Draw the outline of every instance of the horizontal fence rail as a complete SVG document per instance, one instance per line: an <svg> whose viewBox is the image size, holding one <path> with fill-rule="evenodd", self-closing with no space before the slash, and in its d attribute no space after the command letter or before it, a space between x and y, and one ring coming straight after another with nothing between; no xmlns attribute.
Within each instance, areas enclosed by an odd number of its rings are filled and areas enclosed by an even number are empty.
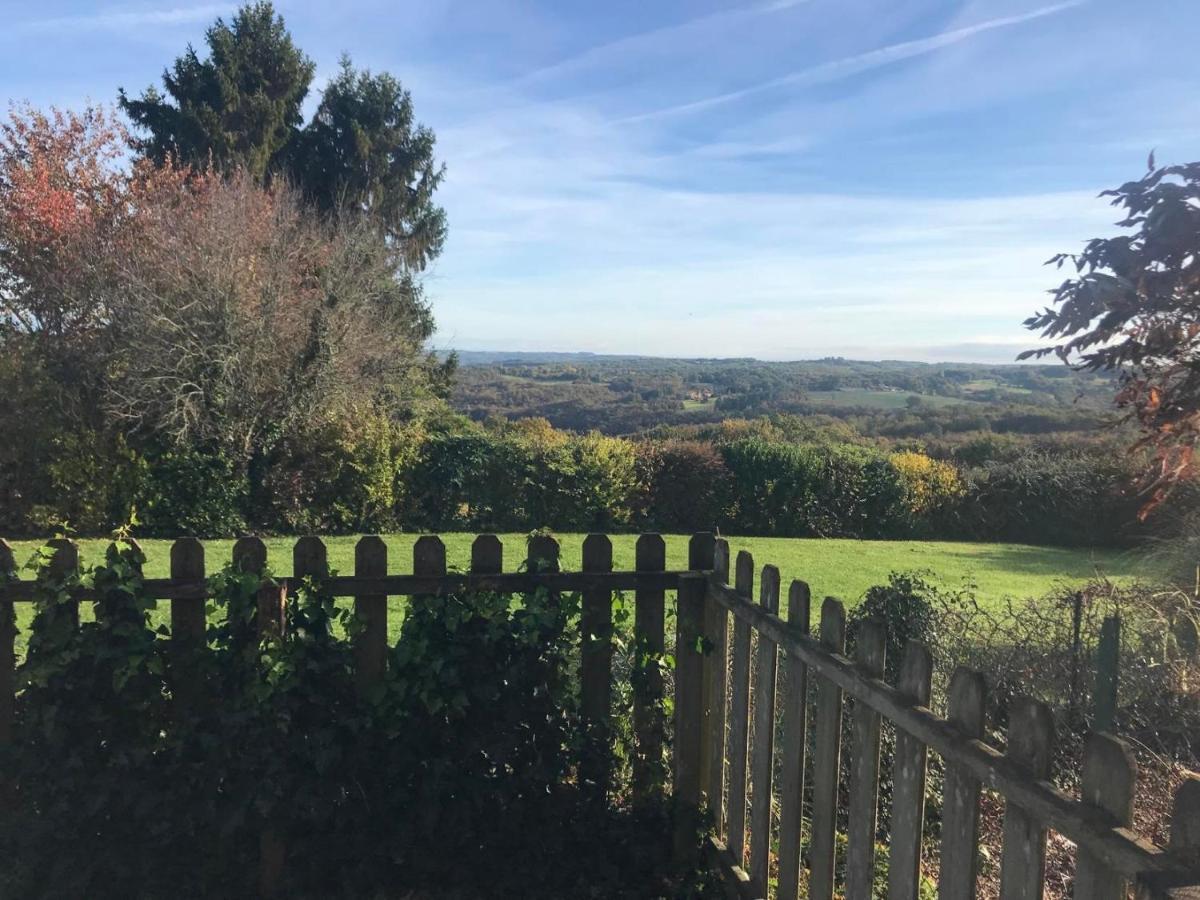
<svg viewBox="0 0 1200 900"><path fill-rule="evenodd" d="M1106 732L1092 735L1084 751L1081 797L1070 796L1048 780L1054 728L1047 707L1025 698L1012 705L1004 751L984 741L985 675L965 668L956 670L948 688L946 719L930 709L932 657L919 642L907 646L896 686L884 681L886 634L881 623L868 621L859 630L852 657L847 654L846 613L832 597L820 604L820 626L810 634L810 589L799 580L787 588L787 621L779 616L782 587L773 565L758 571L745 551L731 567L728 544L708 533L692 536L685 570L667 570L664 538L650 533L637 538L635 570L613 571L611 539L590 534L583 547L583 572L561 572L559 546L552 537L531 536L516 572L504 572L504 546L494 534L475 538L468 572L448 571L445 543L435 536L421 537L412 548L412 574L389 574L388 547L380 537L366 536L356 544L353 575L331 574L325 545L317 538L301 538L292 550L292 577L269 578L267 546L258 538L239 539L231 558L242 572L261 574L256 628L263 637L284 632L288 596L304 578L319 578L326 593L352 599L363 626L353 637L358 683L367 691L385 676L388 655L388 597L443 595L463 591L579 593L580 715L611 752L615 591L634 591L632 642L639 658L674 654L673 676L654 665L632 680L633 800L671 793L676 812L674 847L681 864L695 862L697 828L706 821L712 832L701 849L731 898L868 900L874 892L884 728L897 735L887 762L893 774L887 896L892 900L919 896L930 752L944 761L938 900L967 900L977 893L981 793L990 790L1005 803L999 889L1002 900L1043 896L1048 829L1053 829L1077 846L1075 897L1114 898L1200 898L1200 776L1190 776L1176 794L1169 848L1158 847L1129 829L1138 771L1124 743ZM196 539L182 539L171 546L170 578L145 580L145 595L169 601L176 702L195 703L187 668L206 645L206 548ZM19 580L11 548L0 540L0 745L11 742L17 674L13 609L37 597L36 582ZM284 835L262 835L260 892L271 896L279 884ZM580 761L580 778L603 796L613 763L604 753ZM55 541L50 575L61 578L79 570L78 549L69 541ZM82 603L98 599L96 590L74 586L69 595ZM848 792L839 784L848 770Z"/></svg>
<svg viewBox="0 0 1200 900"><path fill-rule="evenodd" d="M1108 734L1093 734L1085 749L1082 798L1071 797L1048 780L1054 727L1047 707L1024 697L1010 711L1007 753L983 741L984 677L963 667L955 672L949 691L949 720L928 708L931 661L927 648L914 642L907 648L896 687L882 680L884 635L881 623L864 622L854 660L845 654L845 613L841 603L828 598L822 606L820 634L808 634L808 585L795 581L788 595L802 607L805 621L780 619L774 603L774 585L759 604L751 600L753 561L745 552L739 555L735 588L710 576L705 602L732 614L734 633L753 631L762 654L782 652L779 697L775 678L760 676L748 702L739 688L714 702L728 704L731 724L724 758L711 756L709 765L728 768L727 796L708 801L723 808L727 830L708 840L707 859L721 872L730 898L767 898L764 855L775 847L779 868L775 898L833 898L836 861L843 854L847 900L868 900L873 889L881 721L896 729L887 897L918 897L924 819L926 755L934 751L946 762L938 895L941 900L965 900L976 896L980 791L987 789L1001 796L1005 805L1000 893L1002 900L1044 896L1047 830L1052 828L1077 846L1076 898L1124 898L1131 885L1139 898L1200 898L1200 776L1191 775L1176 792L1170 848L1159 847L1130 830L1132 801L1136 787L1136 764L1123 742ZM764 726L779 705L784 711L779 795L772 795L767 762L774 733ZM802 855L800 817L804 804L804 753L813 753L809 845ZM805 747L805 683L816 679L815 732ZM758 761L747 783L745 720L753 715L756 726L748 755ZM842 752L850 755L850 797L838 796ZM850 700L851 745L842 748L845 700ZM849 824L844 850L835 840L839 810ZM744 637L745 652L734 656L734 680L749 657L750 641ZM747 784L753 789L747 835L745 831ZM766 810L778 803L778 835ZM808 859L807 893L802 890L802 856ZM723 775L709 771L705 783L723 784ZM762 570L764 586L777 576L769 565Z"/></svg>

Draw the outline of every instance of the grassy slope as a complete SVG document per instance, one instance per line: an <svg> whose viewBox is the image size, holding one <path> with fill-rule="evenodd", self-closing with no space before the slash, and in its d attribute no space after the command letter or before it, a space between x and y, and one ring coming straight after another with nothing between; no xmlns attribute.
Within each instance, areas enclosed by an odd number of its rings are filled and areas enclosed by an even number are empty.
<svg viewBox="0 0 1200 900"><path fill-rule="evenodd" d="M1013 544L901 541L862 541L842 539L734 538L729 538L733 555L744 548L753 554L758 567L768 562L779 566L784 586L794 577L808 580L816 597L835 595L853 605L868 587L883 582L892 570L929 569L947 587L959 587L970 579L982 600L998 600L1006 596L1037 596L1062 583L1083 580L1098 572L1122 580L1146 573L1138 568L1136 554L1104 550L1047 548ZM387 535L392 572L411 572L411 549L417 535ZM327 538L331 567L345 574L353 573L353 537ZM142 543L148 557L147 577L166 577L170 541L147 540ZM290 574L292 538L271 538L266 540L273 570L282 575ZM450 567L467 567L472 534L444 534ZM614 536L614 566L619 569L633 568L635 535ZM561 535L564 569L579 570L583 534ZM230 558L232 540L206 541L209 572L215 571ZM668 536L668 568L683 568L686 564L687 536ZM507 569L514 569L523 556L524 535L504 535ZM102 559L104 540L85 540L80 542L84 563ZM33 542L14 542L18 562L26 560L37 545Z"/></svg>

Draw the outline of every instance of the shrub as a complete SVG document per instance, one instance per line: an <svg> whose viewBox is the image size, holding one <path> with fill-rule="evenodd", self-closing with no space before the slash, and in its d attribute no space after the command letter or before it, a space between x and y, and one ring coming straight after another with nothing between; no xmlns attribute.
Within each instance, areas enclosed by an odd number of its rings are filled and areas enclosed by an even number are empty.
<svg viewBox="0 0 1200 900"><path fill-rule="evenodd" d="M220 537L244 533L249 496L249 482L245 469L216 448L196 448L165 449L146 458L146 472L139 487L137 505L141 528L146 534L169 537L177 536Z"/></svg>
<svg viewBox="0 0 1200 900"><path fill-rule="evenodd" d="M700 528L716 529L726 524L733 491L732 477L720 452L712 444L696 441L671 440L659 443L644 442L637 445L639 478L642 491L638 499L637 519L648 527L671 533L694 531Z"/></svg>
<svg viewBox="0 0 1200 900"><path fill-rule="evenodd" d="M291 533L343 533L359 531L384 531L395 527L405 485L402 475L415 456L421 435L418 428L403 425L368 408L353 416L323 421L283 439L268 458L257 489L256 518L270 529Z"/></svg>
<svg viewBox="0 0 1200 900"><path fill-rule="evenodd" d="M933 459L923 453L908 451L892 454L888 462L899 476L903 494L903 517L911 533L930 533L952 511L952 507L964 492L962 481L956 468L951 464Z"/></svg>

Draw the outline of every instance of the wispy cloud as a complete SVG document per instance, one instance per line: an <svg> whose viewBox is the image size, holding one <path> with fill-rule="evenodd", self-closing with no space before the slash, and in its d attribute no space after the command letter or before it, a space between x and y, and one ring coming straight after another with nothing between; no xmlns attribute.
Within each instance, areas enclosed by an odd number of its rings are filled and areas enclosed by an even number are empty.
<svg viewBox="0 0 1200 900"><path fill-rule="evenodd" d="M221 3L159 9L110 9L93 13L28 20L12 24L10 33L25 33L59 31L70 31L81 32L169 26L207 22L234 9L234 3Z"/></svg>
<svg viewBox="0 0 1200 900"><path fill-rule="evenodd" d="M871 51L831 61L739 89L618 119L623 124L697 112L781 87L803 87L831 82L932 52L961 42L982 33L1025 23L1084 5L1090 0L1066 0L1061 2L1041 7L1022 14L995 18L972 25L944 31L928 37L897 43Z"/></svg>
<svg viewBox="0 0 1200 900"><path fill-rule="evenodd" d="M592 67L609 65L623 57L646 50L659 50L666 44L702 31L728 27L736 22L783 12L812 0L775 0L771 2L708 14L682 22L640 32L589 48L574 56L524 74L513 81L510 86L525 85Z"/></svg>

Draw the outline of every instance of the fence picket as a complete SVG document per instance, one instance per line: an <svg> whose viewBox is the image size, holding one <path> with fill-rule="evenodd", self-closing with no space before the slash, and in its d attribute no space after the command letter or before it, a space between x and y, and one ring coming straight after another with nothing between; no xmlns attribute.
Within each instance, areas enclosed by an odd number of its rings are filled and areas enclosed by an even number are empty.
<svg viewBox="0 0 1200 900"><path fill-rule="evenodd" d="M881 716L865 703L854 701L851 708L852 730L851 763L848 809L848 834L846 872L846 900L871 900L874 877L880 765ZM855 660L863 674L870 678L880 679L884 671L886 648L886 634L882 622L869 618L861 624L856 639Z"/></svg>
<svg viewBox="0 0 1200 900"><path fill-rule="evenodd" d="M780 812L778 862L779 867L777 900L798 900L807 726L807 666L798 658L785 654L780 695L782 706L782 721L780 783ZM810 590L806 583L796 580L790 585L787 616L789 625L797 634L808 634L810 626Z"/></svg>
<svg viewBox="0 0 1200 900"><path fill-rule="evenodd" d="M1006 802L1004 814L1000 894L1001 900L1042 900L1044 885L1047 830L1042 823L1014 803ZM1028 697L1020 697L1010 708L1007 756L1034 779L1043 780L1049 777L1053 753L1054 729L1052 714L1045 705Z"/></svg>
<svg viewBox="0 0 1200 900"><path fill-rule="evenodd" d="M919 893L928 749L918 738L900 731L896 735L893 769L893 799L891 821L891 841L889 851L888 900L917 900ZM918 642L909 641L901 665L897 687L916 706L927 706L930 698L932 671L932 661L928 649Z"/></svg>
<svg viewBox="0 0 1200 900"><path fill-rule="evenodd" d="M1128 746L1113 736L1103 733L1094 733L1089 737L1084 750L1081 795L1082 802L1093 805L1116 827L1127 827L1132 821L1133 797L1137 776L1136 761ZM1128 892L1128 884L1122 876L1105 864L1102 859L1082 848L1078 852L1075 885L1075 896L1092 900L1124 900Z"/></svg>
<svg viewBox="0 0 1200 900"><path fill-rule="evenodd" d="M834 888L837 812L843 702L843 690L830 680L822 678L818 682L814 745L813 800L809 892L809 900L832 900ZM845 651L845 611L841 602L829 596L823 603L820 630L821 643L825 650L841 655Z"/></svg>
<svg viewBox="0 0 1200 900"><path fill-rule="evenodd" d="M610 736L613 610L611 590L603 586L583 590L580 626L581 650L581 713L591 733L592 746L581 762L581 775L584 781L595 784L599 797L607 792L610 767ZM590 534L584 541L582 551L582 568L583 572L604 573L612 571L612 542L605 534Z"/></svg>
<svg viewBox="0 0 1200 900"><path fill-rule="evenodd" d="M757 651L754 718L754 742L751 769L751 794L750 827L751 845L749 875L756 892L764 898L767 894L768 872L770 855L773 788L774 734L778 651L775 642L768 637L760 634ZM780 577L778 569L771 564L762 568L760 587L760 605L772 615L777 615L779 607Z"/></svg>
<svg viewBox="0 0 1200 900"><path fill-rule="evenodd" d="M360 629L355 638L354 647L356 684L360 693L366 693L381 682L385 674L388 643L388 600L385 594L355 595L354 602L354 613L360 624ZM380 576L388 574L388 547L379 535L368 535L360 538L355 547L355 576Z"/></svg>
<svg viewBox="0 0 1200 900"><path fill-rule="evenodd" d="M204 600L191 600L173 599L170 603L171 627L170 659L173 667L172 690L175 699L184 711L195 710L200 700L201 683L197 675L198 655L206 650L206 604ZM204 581L206 574L204 545L196 538L181 538L172 544L170 552L170 578L188 581Z"/></svg>
<svg viewBox="0 0 1200 900"><path fill-rule="evenodd" d="M681 863L690 863L697 849L695 841L700 799L701 780L703 675L702 653L699 645L703 635L704 608L707 580L703 575L686 575L681 577L678 591L676 620L674 726L674 773L673 784L676 814L674 847L676 860Z"/></svg>
<svg viewBox="0 0 1200 900"><path fill-rule="evenodd" d="M78 547L73 541L63 538L57 538L47 542L47 546L53 550L53 554L48 566L48 575L53 580L64 580L79 570L79 558ZM79 603L67 603L62 609L74 628L79 626Z"/></svg>
<svg viewBox="0 0 1200 900"><path fill-rule="evenodd" d="M728 611L708 591L705 604L705 631L711 648L705 660L705 690L707 765L706 797L715 832L723 835L725 826L724 789L726 766L725 748L727 724L729 643ZM729 575L729 544L721 538L715 542L712 562L713 576L718 583L727 584Z"/></svg>
<svg viewBox="0 0 1200 900"><path fill-rule="evenodd" d="M498 536L494 534L481 534L476 537L472 544L471 557L471 574L498 574L502 572L503 562L503 546Z"/></svg>
<svg viewBox="0 0 1200 900"><path fill-rule="evenodd" d="M232 550L232 559L235 566L240 572L260 574L265 571L267 560L267 549L262 539L256 536L248 536L237 539Z"/></svg>
<svg viewBox="0 0 1200 900"><path fill-rule="evenodd" d="M751 627L748 621L735 617L733 632L732 663L729 716L728 749L729 786L726 816L728 835L727 847L737 865L745 866L745 850L747 764L750 706L750 679ZM754 577L754 564L752 556L746 551L739 551L736 562L735 579L735 591L748 602L752 601Z"/></svg>
<svg viewBox="0 0 1200 900"><path fill-rule="evenodd" d="M637 670L633 693L633 719L636 749L633 768L633 790L635 799L646 800L661 788L664 782L663 748L664 744L663 681L661 666L665 648L665 615L664 590L639 587L635 593L634 637L637 657ZM638 572L659 572L665 570L665 541L659 534L643 534L637 539L635 567Z"/></svg>
<svg viewBox="0 0 1200 900"><path fill-rule="evenodd" d="M0 601L0 748L8 745L12 739L12 733L16 685L15 676L15 649L16 621L14 604L10 601ZM7 542L0 538L0 583L17 578L17 571L13 550Z"/></svg>
<svg viewBox="0 0 1200 900"><path fill-rule="evenodd" d="M547 535L535 535L529 538L527 549L527 555L528 571L533 572L559 572L560 547L556 539Z"/></svg>
<svg viewBox="0 0 1200 900"><path fill-rule="evenodd" d="M973 900L976 894L981 782L952 759L945 758L946 770L943 793L943 818L938 892L939 900ZM986 686L982 674L964 667L958 667L952 676L948 694L948 719L964 738L977 739L982 737L985 723Z"/></svg>

